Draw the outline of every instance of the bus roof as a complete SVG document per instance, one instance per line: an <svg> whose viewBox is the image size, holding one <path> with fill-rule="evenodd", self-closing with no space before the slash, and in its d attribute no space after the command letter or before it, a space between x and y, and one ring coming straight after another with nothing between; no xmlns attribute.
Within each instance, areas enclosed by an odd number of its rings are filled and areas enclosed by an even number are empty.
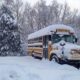
<svg viewBox="0 0 80 80"><path fill-rule="evenodd" d="M75 33L74 29L71 27L66 25L60 24L54 24L56 25L51 25L47 27L41 29L35 32L30 34L29 36L28 34L28 40L36 38L47 35L50 35L52 30L54 32L58 29L64 29L68 30L72 33Z"/></svg>

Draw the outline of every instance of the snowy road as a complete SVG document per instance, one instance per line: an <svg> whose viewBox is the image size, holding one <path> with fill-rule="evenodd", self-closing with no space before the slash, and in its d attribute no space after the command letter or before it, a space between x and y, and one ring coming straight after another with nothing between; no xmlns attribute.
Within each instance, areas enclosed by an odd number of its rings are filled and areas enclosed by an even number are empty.
<svg viewBox="0 0 80 80"><path fill-rule="evenodd" d="M38 60L31 57L0 57L0 80L80 80L80 70L78 70L75 68L71 66L65 65L60 65L56 63L51 62L47 60Z"/></svg>

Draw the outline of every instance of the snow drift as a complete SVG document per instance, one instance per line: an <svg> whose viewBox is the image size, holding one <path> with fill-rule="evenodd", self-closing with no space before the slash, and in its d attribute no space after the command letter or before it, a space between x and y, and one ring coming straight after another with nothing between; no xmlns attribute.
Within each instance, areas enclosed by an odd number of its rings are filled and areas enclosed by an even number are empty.
<svg viewBox="0 0 80 80"><path fill-rule="evenodd" d="M78 70L75 68L71 66L67 65L60 65L56 63L52 62L49 61L44 59L42 60L38 60L31 57L0 57L0 80L80 80L80 70Z"/></svg>

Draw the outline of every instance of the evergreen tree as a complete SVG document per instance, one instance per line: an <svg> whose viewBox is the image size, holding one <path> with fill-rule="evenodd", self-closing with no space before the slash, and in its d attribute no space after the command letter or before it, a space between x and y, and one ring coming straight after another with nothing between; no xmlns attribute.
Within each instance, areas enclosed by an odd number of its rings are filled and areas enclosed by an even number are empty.
<svg viewBox="0 0 80 80"><path fill-rule="evenodd" d="M18 25L17 25L15 20L12 14L12 13L7 6L3 5L2 6L0 10L0 55L3 56L12 55L16 55L20 54L21 50L20 43L20 37L18 29Z"/></svg>

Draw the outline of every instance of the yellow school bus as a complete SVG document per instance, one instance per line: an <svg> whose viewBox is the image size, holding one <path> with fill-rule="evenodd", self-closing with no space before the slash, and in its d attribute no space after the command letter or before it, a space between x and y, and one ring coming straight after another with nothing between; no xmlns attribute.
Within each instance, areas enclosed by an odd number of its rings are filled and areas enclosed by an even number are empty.
<svg viewBox="0 0 80 80"><path fill-rule="evenodd" d="M54 24L56 25L51 25L40 30L28 35L28 51L29 55L36 57L38 57L42 59L42 58L49 59L51 62L51 60L55 61L59 63L62 61L77 63L79 63L80 61L80 46L76 44L77 42L77 37L73 28L69 26L61 24Z"/></svg>

